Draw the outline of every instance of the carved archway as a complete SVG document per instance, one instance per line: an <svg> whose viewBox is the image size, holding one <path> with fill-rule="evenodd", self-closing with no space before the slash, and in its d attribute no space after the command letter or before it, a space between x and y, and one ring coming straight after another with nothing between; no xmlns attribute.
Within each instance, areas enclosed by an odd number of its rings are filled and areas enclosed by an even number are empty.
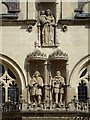
<svg viewBox="0 0 90 120"><path fill-rule="evenodd" d="M29 91L28 92L28 96L27 100L28 98L28 103L31 103L31 108L33 103L34 105L34 100L35 100L37 104L35 105L37 105L39 100L37 96L39 96L35 94L37 93L34 93L35 98L33 101L33 97L32 92L33 94L32 90L33 88L35 86L33 85L32 85L33 77L36 77L35 75L38 70L39 76L38 77L41 77L42 81L42 88L36 87L38 91L39 88L41 91L41 95L40 100L41 98L40 102L41 101L40 103L44 101L45 97L45 93L44 86L46 79L45 73L47 73L43 70L45 70L45 64L46 58L46 54L42 52L40 48L38 48L38 45L35 41L35 47L34 51L28 54L25 60L25 64L24 64L27 76L27 86L29 86L34 86L30 87Z"/></svg>
<svg viewBox="0 0 90 120"><path fill-rule="evenodd" d="M64 89L63 93L64 92L62 99L62 101L65 105L67 101L67 92L68 78L68 74L69 76L68 71L68 54L62 51L59 45L58 48L57 47L53 53L49 55L50 69L49 67L50 70L49 75L53 78L55 78L58 71L61 72L61 75L64 79L64 84L63 91ZM61 93L58 94L58 102L59 100L59 96L61 98L59 95L60 94L61 96ZM55 98L55 96L53 92L54 100ZM52 99L51 97L50 99ZM53 101L55 102L55 100Z"/></svg>
<svg viewBox="0 0 90 120"><path fill-rule="evenodd" d="M0 14L6 14L8 11L8 9L6 5L1 3L0 4Z"/></svg>
<svg viewBox="0 0 90 120"><path fill-rule="evenodd" d="M72 89L73 87L75 91L74 91L77 97L78 92L77 87L78 89L78 85L82 82L82 79L87 86L88 87L88 91L90 90L90 79L89 81L90 77L89 79L90 75L89 76L90 72L90 69L89 71L90 67L89 68L90 65L90 54L84 57L76 64L71 72L69 80L70 86L72 86ZM89 93L89 91L88 94L88 98L90 96Z"/></svg>
<svg viewBox="0 0 90 120"><path fill-rule="evenodd" d="M25 90L26 83L24 75L21 69L17 63L9 57L3 54L0 54L0 61L4 66L4 64L10 68L13 72L17 78L17 84L19 82L20 83L21 93L24 88Z"/></svg>

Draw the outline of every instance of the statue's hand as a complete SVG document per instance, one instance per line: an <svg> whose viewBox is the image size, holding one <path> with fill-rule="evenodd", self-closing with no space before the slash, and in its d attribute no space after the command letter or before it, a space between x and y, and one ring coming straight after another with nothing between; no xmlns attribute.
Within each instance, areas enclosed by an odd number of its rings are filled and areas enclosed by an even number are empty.
<svg viewBox="0 0 90 120"><path fill-rule="evenodd" d="M42 86L38 84L37 86L38 88L42 88Z"/></svg>
<svg viewBox="0 0 90 120"><path fill-rule="evenodd" d="M33 85L33 86L37 86L37 85L36 81Z"/></svg>

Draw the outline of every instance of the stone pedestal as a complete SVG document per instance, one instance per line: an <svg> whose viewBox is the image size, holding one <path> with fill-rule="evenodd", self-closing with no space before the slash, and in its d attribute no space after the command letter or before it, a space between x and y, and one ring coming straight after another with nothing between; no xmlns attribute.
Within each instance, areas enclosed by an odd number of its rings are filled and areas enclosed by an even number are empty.
<svg viewBox="0 0 90 120"><path fill-rule="evenodd" d="M43 111L26 111L18 112L10 113L12 112L8 113L3 113L3 119L1 120L8 120L6 119L11 120L89 120L90 118L90 114L89 113L85 113L81 112L78 113L78 111L65 111L67 110L61 111L52 111L46 110L48 111L45 110Z"/></svg>

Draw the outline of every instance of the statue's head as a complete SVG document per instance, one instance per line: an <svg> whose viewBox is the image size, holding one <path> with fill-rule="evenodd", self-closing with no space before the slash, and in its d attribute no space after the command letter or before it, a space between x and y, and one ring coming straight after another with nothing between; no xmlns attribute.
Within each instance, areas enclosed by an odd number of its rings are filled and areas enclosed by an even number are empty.
<svg viewBox="0 0 90 120"><path fill-rule="evenodd" d="M60 71L56 71L56 75L59 76L61 75L61 72Z"/></svg>
<svg viewBox="0 0 90 120"><path fill-rule="evenodd" d="M43 9L40 14L43 15L45 15L45 11Z"/></svg>
<svg viewBox="0 0 90 120"><path fill-rule="evenodd" d="M46 12L47 15L51 15L51 10L49 9L47 9Z"/></svg>
<svg viewBox="0 0 90 120"><path fill-rule="evenodd" d="M40 76L40 72L39 71L35 71L34 76L36 77Z"/></svg>

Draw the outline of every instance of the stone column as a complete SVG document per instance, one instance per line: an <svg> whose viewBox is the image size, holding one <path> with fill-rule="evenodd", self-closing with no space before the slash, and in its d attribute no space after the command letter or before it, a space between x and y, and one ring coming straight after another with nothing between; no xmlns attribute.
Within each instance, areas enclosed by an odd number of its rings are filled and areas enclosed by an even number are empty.
<svg viewBox="0 0 90 120"><path fill-rule="evenodd" d="M57 23L60 18L60 1L58 0L56 0L56 21Z"/></svg>
<svg viewBox="0 0 90 120"><path fill-rule="evenodd" d="M35 4L35 0L31 1L28 0L28 19L36 19L36 11Z"/></svg>
<svg viewBox="0 0 90 120"><path fill-rule="evenodd" d="M52 81L51 70L51 62L49 62L49 84L48 82L49 86L49 97L50 103L49 101L50 105L50 108L52 108L52 86L51 79Z"/></svg>
<svg viewBox="0 0 90 120"><path fill-rule="evenodd" d="M58 19L62 19L62 0L60 2L60 18Z"/></svg>
<svg viewBox="0 0 90 120"><path fill-rule="evenodd" d="M69 65L67 60L66 67L66 98L65 102L67 105L68 98L68 94L67 91L68 93L69 81L69 67L68 69Z"/></svg>
<svg viewBox="0 0 90 120"><path fill-rule="evenodd" d="M59 16L58 11L59 13L58 9L59 5L58 0L56 0L56 19L55 32L55 44L57 47L58 41L57 42L58 35L57 24Z"/></svg>
<svg viewBox="0 0 90 120"><path fill-rule="evenodd" d="M42 46L40 45L41 43L41 39L40 35L41 37L40 27L40 23L37 23L37 27L38 31L37 29L38 33L37 31L38 37L38 46Z"/></svg>
<svg viewBox="0 0 90 120"><path fill-rule="evenodd" d="M5 85L5 102L8 102L8 87L9 86Z"/></svg>
<svg viewBox="0 0 90 120"><path fill-rule="evenodd" d="M48 90L47 92L48 88L48 84L47 75L47 61L45 61L44 66L44 75L45 87L45 101L47 101L48 97Z"/></svg>
<svg viewBox="0 0 90 120"><path fill-rule="evenodd" d="M28 64L27 68L28 67L26 72L27 76L27 103L30 104L31 103L30 98L30 91L29 90L30 78L31 80L30 75L29 64Z"/></svg>
<svg viewBox="0 0 90 120"><path fill-rule="evenodd" d="M20 14L19 19L27 19L27 0L23 0L25 1L23 2L24 1L20 2L20 9L21 13ZM22 15L23 12L23 17Z"/></svg>

